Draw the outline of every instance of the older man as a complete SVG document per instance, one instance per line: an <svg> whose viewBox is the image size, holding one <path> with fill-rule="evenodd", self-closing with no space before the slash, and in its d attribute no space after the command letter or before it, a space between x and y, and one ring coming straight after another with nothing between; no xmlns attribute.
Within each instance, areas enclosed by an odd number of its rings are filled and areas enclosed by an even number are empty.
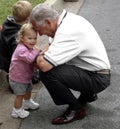
<svg viewBox="0 0 120 129"><path fill-rule="evenodd" d="M36 30L38 31L39 35L46 35L50 37L50 44L47 49L42 52L37 58L37 63L42 72L41 73L41 79L51 96L55 104L60 105L68 104L67 110L60 116L52 120L52 124L63 124L71 122L75 120L80 119L86 116L86 109L85 107L86 103L94 101L97 99L97 94L107 88L110 84L110 65L108 57L103 43L98 34L94 28L87 20L80 16L71 13L64 10L59 13L55 10L48 6L43 4L39 4L33 9L30 17L30 21ZM76 98L70 89L81 92L79 98Z"/></svg>

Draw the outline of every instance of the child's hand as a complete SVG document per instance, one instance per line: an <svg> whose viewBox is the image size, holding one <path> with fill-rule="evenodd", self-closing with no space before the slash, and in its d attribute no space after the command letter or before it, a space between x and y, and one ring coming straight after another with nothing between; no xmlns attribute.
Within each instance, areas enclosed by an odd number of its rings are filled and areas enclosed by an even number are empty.
<svg viewBox="0 0 120 129"><path fill-rule="evenodd" d="M34 49L39 50L41 49L36 45L35 44Z"/></svg>

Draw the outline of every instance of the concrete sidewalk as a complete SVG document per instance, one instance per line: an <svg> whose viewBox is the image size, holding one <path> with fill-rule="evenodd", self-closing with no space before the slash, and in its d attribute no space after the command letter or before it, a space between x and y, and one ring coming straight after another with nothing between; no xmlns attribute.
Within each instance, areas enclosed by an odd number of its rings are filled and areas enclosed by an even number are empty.
<svg viewBox="0 0 120 129"><path fill-rule="evenodd" d="M12 118L10 114L11 112L11 110L13 106L14 96L15 98L14 94L12 94L8 87L8 84L6 80L6 72L5 74L2 70L2 72L0 72L0 85L1 83L0 90L0 129L19 129L19 128L21 124L22 120L18 118L16 119ZM85 0L80 0L77 2L65 2L62 0L46 0L46 3L49 4L58 10L60 10L64 8L65 9L68 11L76 13L78 12L84 1ZM34 86L32 93L32 97L33 99L37 96L36 95L42 86L42 85L43 84L39 83L35 85ZM45 45L41 43L47 42L47 38L43 36L42 38L41 36L39 41L38 39L38 44L40 48L41 48ZM40 45L39 43L40 40Z"/></svg>

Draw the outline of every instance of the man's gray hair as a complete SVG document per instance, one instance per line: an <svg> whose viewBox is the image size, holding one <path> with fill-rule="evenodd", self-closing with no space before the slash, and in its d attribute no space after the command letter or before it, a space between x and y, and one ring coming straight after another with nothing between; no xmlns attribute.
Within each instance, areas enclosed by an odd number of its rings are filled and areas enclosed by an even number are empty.
<svg viewBox="0 0 120 129"><path fill-rule="evenodd" d="M35 22L38 22L36 23L42 25L46 22L44 22L46 18L49 18L54 20L55 19L59 16L59 13L54 9L50 6L48 5L42 4L38 4L38 5L34 7L31 13L30 17L30 21L31 23L34 19Z"/></svg>

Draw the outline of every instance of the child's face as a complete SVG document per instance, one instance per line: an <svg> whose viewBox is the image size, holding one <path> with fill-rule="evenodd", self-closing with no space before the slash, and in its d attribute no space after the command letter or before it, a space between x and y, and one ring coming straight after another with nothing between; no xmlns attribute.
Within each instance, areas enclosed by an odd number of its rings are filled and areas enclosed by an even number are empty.
<svg viewBox="0 0 120 129"><path fill-rule="evenodd" d="M30 30L30 31L25 33L23 37L22 35L22 43L29 48L33 48L34 46L35 44L36 46L37 40L37 34L34 30Z"/></svg>

